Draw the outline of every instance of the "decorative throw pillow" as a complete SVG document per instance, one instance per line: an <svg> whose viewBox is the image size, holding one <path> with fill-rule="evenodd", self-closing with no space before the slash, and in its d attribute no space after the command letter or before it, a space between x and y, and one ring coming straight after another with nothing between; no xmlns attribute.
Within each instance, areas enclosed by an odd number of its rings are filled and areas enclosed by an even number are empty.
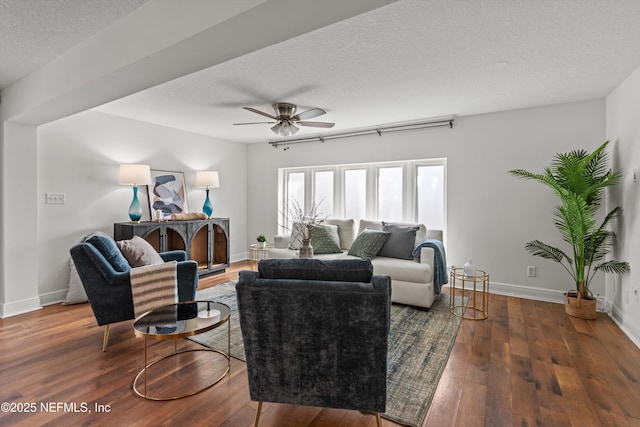
<svg viewBox="0 0 640 427"><path fill-rule="evenodd" d="M122 240L117 242L117 246L128 261L130 266L134 268L150 265L156 265L163 264L164 261L150 243L138 236L134 236L131 240Z"/></svg>
<svg viewBox="0 0 640 427"><path fill-rule="evenodd" d="M303 227L301 223L295 222L292 226L291 231L291 235L289 243L289 249L296 250L300 249L302 243L303 235Z"/></svg>
<svg viewBox="0 0 640 427"><path fill-rule="evenodd" d="M76 268L75 264L71 258L69 260L70 270L68 290L64 300L63 301L63 305L70 305L75 304L84 303L88 301L87 295Z"/></svg>
<svg viewBox="0 0 640 427"><path fill-rule="evenodd" d="M341 253L340 242L337 225L329 225L324 224L311 227L311 236L310 243L313 248L314 254L318 254Z"/></svg>
<svg viewBox="0 0 640 427"><path fill-rule="evenodd" d="M70 271L69 280L67 293L63 302L64 305L69 305L82 303L86 303L88 300L85 290L78 273L75 264L71 258L69 259ZM111 237L105 233L97 231L82 238L78 243L86 242L91 237L95 235L99 235L108 239Z"/></svg>
<svg viewBox="0 0 640 427"><path fill-rule="evenodd" d="M379 231L366 228L357 236L347 254L363 258L372 258L376 256L386 241L390 233L383 231Z"/></svg>
<svg viewBox="0 0 640 427"><path fill-rule="evenodd" d="M418 226L407 226L396 224L382 222L383 230L390 233L388 238L380 250L377 256L411 260L413 259L412 253L414 249L416 234L419 228Z"/></svg>
<svg viewBox="0 0 640 427"><path fill-rule="evenodd" d="M95 234L88 238L87 242L93 245L105 258L117 272L125 272L130 271L131 267L119 249L115 241L110 237L97 234Z"/></svg>

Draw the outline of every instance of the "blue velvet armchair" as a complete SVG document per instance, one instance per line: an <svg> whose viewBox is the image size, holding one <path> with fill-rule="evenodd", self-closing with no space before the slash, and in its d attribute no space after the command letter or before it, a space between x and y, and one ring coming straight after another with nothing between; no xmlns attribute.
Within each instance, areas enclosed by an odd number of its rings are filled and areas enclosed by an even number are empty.
<svg viewBox="0 0 640 427"><path fill-rule="evenodd" d="M239 316L246 356L248 379L251 399L258 402L254 426L258 425L262 402L271 402L358 410L376 413L377 423L381 425L380 413L386 410L387 351L390 322L391 286L390 277L373 275L371 260L267 259L259 262L258 272L242 271L236 286Z"/></svg>
<svg viewBox="0 0 640 427"><path fill-rule="evenodd" d="M105 351L108 343L110 325L117 322L135 319L130 279L130 266L118 248L115 241L109 237L95 235L82 243L77 244L70 248L70 253L77 270L98 325L105 326L103 342L103 351ZM195 293L198 283L197 261L186 260L186 252L181 250L159 253L164 262L177 261L177 290L179 301L191 301L195 299Z"/></svg>

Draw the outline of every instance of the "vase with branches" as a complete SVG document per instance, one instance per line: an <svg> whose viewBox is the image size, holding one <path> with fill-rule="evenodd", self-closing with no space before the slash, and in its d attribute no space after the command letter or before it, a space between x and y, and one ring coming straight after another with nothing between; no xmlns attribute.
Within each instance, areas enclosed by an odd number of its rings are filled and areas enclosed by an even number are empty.
<svg viewBox="0 0 640 427"><path fill-rule="evenodd" d="M617 184L622 176L621 171L612 171L608 166L608 157L606 148L610 141L606 141L591 154L582 149L555 155L550 165L540 174L519 169L509 170L510 174L517 177L537 181L551 188L560 199L560 205L554 209L554 224L570 249L569 253L538 240L534 240L525 244L526 250L533 255L558 262L570 275L575 285L574 293L578 299L593 299L589 286L594 275L599 271L618 274L630 271L629 262L605 259L616 244L616 234L607 228L609 224L620 212L620 208L616 207L606 214L599 224L596 217L602 203L602 194L604 189ZM595 317L595 301L593 307L593 317Z"/></svg>
<svg viewBox="0 0 640 427"><path fill-rule="evenodd" d="M292 236L299 232L301 242L299 253L299 257L304 258L313 257L313 249L310 243L312 229L321 224L326 220L327 216L320 213L318 208L322 201L317 204L312 203L307 213L297 200L291 198L287 214L287 222L283 227L291 232Z"/></svg>

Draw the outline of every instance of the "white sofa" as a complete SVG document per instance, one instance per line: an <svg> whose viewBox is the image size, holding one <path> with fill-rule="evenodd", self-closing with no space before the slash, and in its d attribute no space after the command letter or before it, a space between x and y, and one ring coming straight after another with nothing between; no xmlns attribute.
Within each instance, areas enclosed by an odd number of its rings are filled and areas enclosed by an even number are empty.
<svg viewBox="0 0 640 427"><path fill-rule="evenodd" d="M434 249L430 247L421 247L420 252L420 257L412 260L376 256L371 259L375 274L386 275L390 276L392 280L392 302L427 308L431 306L436 297L434 282ZM347 253L357 235L366 228L377 230L383 230L382 222L375 221L361 220L357 231L354 219L327 219L324 223L338 226L338 232L342 253L330 254L318 254L313 257L321 259L352 258ZM274 236L274 248L269 250L267 258L290 258L297 257L298 251L289 248L290 236L285 235ZM442 241L442 230L427 230L423 224L405 224L419 226L415 240L414 248L428 239L436 239Z"/></svg>

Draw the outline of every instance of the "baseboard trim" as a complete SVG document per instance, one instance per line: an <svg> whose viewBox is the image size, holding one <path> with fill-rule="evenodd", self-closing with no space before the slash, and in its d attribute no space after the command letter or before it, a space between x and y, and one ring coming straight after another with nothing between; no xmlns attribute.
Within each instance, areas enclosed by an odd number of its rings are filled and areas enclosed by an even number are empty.
<svg viewBox="0 0 640 427"><path fill-rule="evenodd" d="M55 291L43 294L40 295L40 304L43 306L50 305L63 302L69 289L65 289L63 290Z"/></svg>
<svg viewBox="0 0 640 427"><path fill-rule="evenodd" d="M230 263L238 262L241 261L249 259L248 254L247 252L243 252L245 253L233 254L230 257Z"/></svg>
<svg viewBox="0 0 640 427"><path fill-rule="evenodd" d="M1 311L0 316L2 318L10 317L26 313L33 311L42 309L39 296L18 301L7 303L2 304L0 311Z"/></svg>
<svg viewBox="0 0 640 427"><path fill-rule="evenodd" d="M623 315L623 311L618 307L612 304L612 309L610 315L612 319L620 328L632 341L640 349L640 331L633 325L630 322L626 321Z"/></svg>
<svg viewBox="0 0 640 427"><path fill-rule="evenodd" d="M490 282L489 287L489 293L495 294L535 300L556 303L564 303L565 298L564 295L564 291L555 290L517 285L495 282Z"/></svg>

